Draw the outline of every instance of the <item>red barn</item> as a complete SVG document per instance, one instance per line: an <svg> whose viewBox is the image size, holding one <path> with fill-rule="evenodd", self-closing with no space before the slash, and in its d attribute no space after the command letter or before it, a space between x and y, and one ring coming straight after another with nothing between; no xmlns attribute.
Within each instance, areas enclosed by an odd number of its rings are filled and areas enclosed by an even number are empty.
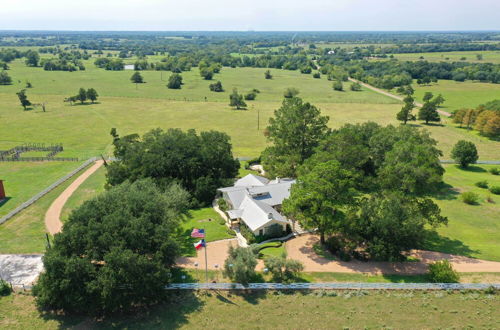
<svg viewBox="0 0 500 330"><path fill-rule="evenodd" d="M3 200L6 196L3 184L3 182L4 181L0 180L0 200Z"/></svg>

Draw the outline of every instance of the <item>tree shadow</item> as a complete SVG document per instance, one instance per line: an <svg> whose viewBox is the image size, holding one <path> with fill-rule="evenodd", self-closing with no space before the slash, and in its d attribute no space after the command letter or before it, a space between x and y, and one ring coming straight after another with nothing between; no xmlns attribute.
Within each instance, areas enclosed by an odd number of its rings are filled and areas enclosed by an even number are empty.
<svg viewBox="0 0 500 330"><path fill-rule="evenodd" d="M250 290L235 290L233 294L240 297L248 303L255 305L259 303L261 299L265 299L268 291L263 289L256 290L252 290L248 289Z"/></svg>
<svg viewBox="0 0 500 330"><path fill-rule="evenodd" d="M457 199L459 194L460 194L459 190L458 190L451 185L443 182L439 187L439 191L434 194L433 197L439 200L453 200Z"/></svg>
<svg viewBox="0 0 500 330"><path fill-rule="evenodd" d="M409 275L387 274L382 274L382 277L392 283L425 283L429 282L427 275L423 274L415 275Z"/></svg>
<svg viewBox="0 0 500 330"><path fill-rule="evenodd" d="M462 242L462 241L445 237L433 230L427 230L425 235L425 239L423 245L423 249L427 250L447 253L457 255L469 257L473 257L472 254L474 253L478 253L481 251L472 249L467 245Z"/></svg>
<svg viewBox="0 0 500 330"><path fill-rule="evenodd" d="M7 203L11 198L12 197L5 197L4 199L0 200L0 207L1 207Z"/></svg>
<svg viewBox="0 0 500 330"><path fill-rule="evenodd" d="M487 172L488 171L483 168L478 166L470 165L469 166L464 168L457 165L456 168L460 169L460 170L468 172L481 173Z"/></svg>
<svg viewBox="0 0 500 330"><path fill-rule="evenodd" d="M130 328L140 328L149 329L153 328L166 329L175 329L189 323L187 315L201 310L204 304L196 295L195 291L187 290L179 290L170 292L164 303L159 304L148 308L144 308L133 312L123 313L118 313L104 317L92 317L81 315L76 315L57 313L46 313L42 314L42 318L46 321L57 321L59 329L81 329L104 328L117 328L121 329Z"/></svg>

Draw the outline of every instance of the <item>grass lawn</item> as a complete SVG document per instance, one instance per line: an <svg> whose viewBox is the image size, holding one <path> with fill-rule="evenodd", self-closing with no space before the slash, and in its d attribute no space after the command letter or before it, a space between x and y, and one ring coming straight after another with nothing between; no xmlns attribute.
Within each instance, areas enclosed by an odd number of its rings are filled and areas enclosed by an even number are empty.
<svg viewBox="0 0 500 330"><path fill-rule="evenodd" d="M193 244L201 239L189 237L193 229L194 228L205 229L206 241L208 242L225 239L233 238L232 231L224 224L224 220L210 207L192 210L191 209L189 216L183 224L183 228L185 229L183 236L184 240L182 246L182 255L187 256L196 256L196 251Z"/></svg>
<svg viewBox="0 0 500 330"><path fill-rule="evenodd" d="M79 166L80 162L0 162L0 179L4 181L4 186L7 198L2 202L0 202L0 216L5 215L12 210L49 186L57 180L73 170Z"/></svg>
<svg viewBox="0 0 500 330"><path fill-rule="evenodd" d="M415 97L416 101L421 102L425 92L431 92L435 95L442 94L445 99L442 109L449 112L463 108L474 108L481 104L497 99L500 99L500 84L484 83L476 81L472 81L458 82L450 80L440 80L436 83L420 86L414 82L412 86L415 88Z"/></svg>
<svg viewBox="0 0 500 330"><path fill-rule="evenodd" d="M62 209L61 218L63 222L68 218L71 211L77 208L86 201L96 196L105 190L104 187L106 170L104 166L101 166L98 170L91 175L88 179L81 184L75 192L71 195Z"/></svg>
<svg viewBox="0 0 500 330"><path fill-rule="evenodd" d="M72 183L78 176L74 176L44 196L35 203L1 225L0 226L0 254L17 254L44 253L46 244L44 217L47 210L55 199Z"/></svg>
<svg viewBox="0 0 500 330"><path fill-rule="evenodd" d="M438 229L439 236L433 236L426 244L425 248L432 250L496 261L500 261L500 222L500 196L492 194L487 190L475 186L475 182L486 180L491 185L500 186L500 177L491 174L486 170L494 166L484 165L471 166L465 170L453 165L446 165L444 179L446 186L441 193L435 199L442 210L442 214L448 217L449 225ZM462 202L459 194L470 191L479 194L479 205L469 205ZM486 201L487 197L491 198L493 203Z"/></svg>
<svg viewBox="0 0 500 330"><path fill-rule="evenodd" d="M308 291L290 293L257 291L252 293L226 292L185 292L177 294L171 303L154 307L144 313L116 316L99 320L87 319L81 316L41 315L35 307L33 296L16 294L0 298L0 326L12 329L49 329L68 328L79 325L83 328L171 329L233 329L240 328L257 329L261 327L283 329L342 328L346 329L377 328L462 328L466 327L497 328L500 324L500 299L498 295L489 295L478 292L451 293L441 292L332 291ZM245 314L243 318L237 316Z"/></svg>
<svg viewBox="0 0 500 330"><path fill-rule="evenodd" d="M431 62L462 62L485 63L493 63L500 64L500 51L452 51L450 52L442 52L420 53L411 53L393 54L395 58L400 60L411 61L425 60ZM482 60L478 60L476 55L481 54L483 58ZM460 60L464 57L467 59L464 61ZM420 59L421 56L424 59Z"/></svg>

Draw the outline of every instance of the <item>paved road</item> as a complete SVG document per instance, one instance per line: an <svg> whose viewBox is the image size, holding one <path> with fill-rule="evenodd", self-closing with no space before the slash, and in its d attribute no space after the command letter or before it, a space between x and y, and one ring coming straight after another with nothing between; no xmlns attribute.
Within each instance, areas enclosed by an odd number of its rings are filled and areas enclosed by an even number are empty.
<svg viewBox="0 0 500 330"><path fill-rule="evenodd" d="M384 90L377 88L373 86L360 81L352 78L349 78L350 81L359 83L363 86L376 92L387 96L400 101L404 101L402 96L395 95ZM452 115L451 113L441 110L437 110L440 114L445 116L447 117L451 117ZM416 107L421 107L424 105L421 103L415 102Z"/></svg>
<svg viewBox="0 0 500 330"><path fill-rule="evenodd" d="M60 232L62 228L62 223L60 219L62 209L69 198L80 185L101 166L103 165L103 160L98 160L89 168L76 179L56 198L47 211L45 217L45 225L48 232L53 235Z"/></svg>

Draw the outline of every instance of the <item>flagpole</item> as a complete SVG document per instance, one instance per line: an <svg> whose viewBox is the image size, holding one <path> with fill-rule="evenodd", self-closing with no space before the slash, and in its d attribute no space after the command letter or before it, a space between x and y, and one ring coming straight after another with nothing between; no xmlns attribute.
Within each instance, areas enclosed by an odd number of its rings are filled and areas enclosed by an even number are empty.
<svg viewBox="0 0 500 330"><path fill-rule="evenodd" d="M205 240L204 248L205 252L205 256L206 272L206 281L208 284L208 269L207 252L207 244ZM205 238L206 236L206 231L205 233Z"/></svg>

